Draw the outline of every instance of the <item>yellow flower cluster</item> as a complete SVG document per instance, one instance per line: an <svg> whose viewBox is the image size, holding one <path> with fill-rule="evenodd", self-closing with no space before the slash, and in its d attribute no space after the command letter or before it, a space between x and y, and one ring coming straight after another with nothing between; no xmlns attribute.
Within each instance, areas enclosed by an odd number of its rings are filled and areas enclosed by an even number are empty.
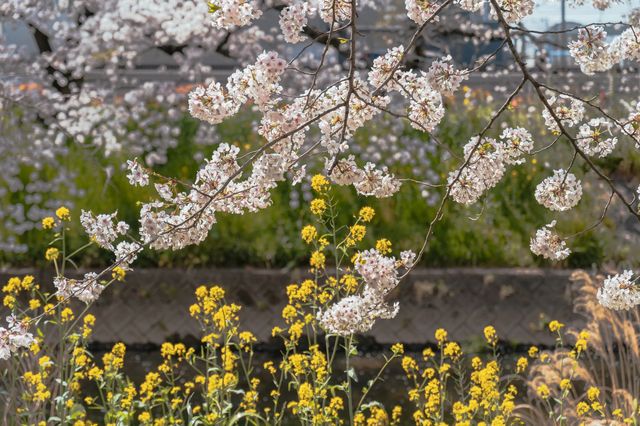
<svg viewBox="0 0 640 426"><path fill-rule="evenodd" d="M47 377L46 368L43 368L41 372L34 373L32 372L27 372L23 375L22 379L27 386L28 391L24 398L30 401L37 402L45 402L51 397L51 393L47 385L42 381Z"/></svg>
<svg viewBox="0 0 640 426"><path fill-rule="evenodd" d="M117 281L123 281L126 275L126 270L119 266L117 266L113 268L112 273L112 278Z"/></svg>
<svg viewBox="0 0 640 426"><path fill-rule="evenodd" d="M386 426L390 424L388 415L386 411L381 407L375 405L369 408L369 415L365 417L365 414L361 412L354 418L354 426Z"/></svg>
<svg viewBox="0 0 640 426"><path fill-rule="evenodd" d="M366 227L363 225L355 224L350 227L348 238L347 236L346 242L347 248L355 245L359 242L363 240L366 234Z"/></svg>
<svg viewBox="0 0 640 426"><path fill-rule="evenodd" d="M317 198L313 200L312 200L310 204L310 209L311 213L317 216L321 216L323 215L327 208L327 204L325 200L321 198Z"/></svg>
<svg viewBox="0 0 640 426"><path fill-rule="evenodd" d="M302 229L301 234L302 239L305 243L309 244L315 240L318 236L318 232L315 226L311 225L307 225Z"/></svg>
<svg viewBox="0 0 640 426"><path fill-rule="evenodd" d="M2 291L7 295L13 296L17 296L21 292L26 292L40 288L35 282L34 277L30 275L26 275L21 279L17 277L10 278L5 286L3 286Z"/></svg>
<svg viewBox="0 0 640 426"><path fill-rule="evenodd" d="M381 239L376 242L376 250L383 254L386 254L391 253L392 249L392 243L387 239Z"/></svg>
<svg viewBox="0 0 640 426"><path fill-rule="evenodd" d="M361 208L359 212L359 217L362 221L367 223L371 221L375 215L375 210L372 208L367 206L362 208Z"/></svg>
<svg viewBox="0 0 640 426"><path fill-rule="evenodd" d="M549 330L553 333L556 333L560 331L560 329L564 327L564 324L563 324L556 320L552 320L548 325Z"/></svg>
<svg viewBox="0 0 640 426"><path fill-rule="evenodd" d="M589 337L589 332L585 330L582 330L578 335L578 337L575 346L575 350L578 355L582 352L586 351Z"/></svg>
<svg viewBox="0 0 640 426"><path fill-rule="evenodd" d="M45 259L48 261L54 261L58 259L60 253L58 249L54 247L50 247L46 250L45 255Z"/></svg>
<svg viewBox="0 0 640 426"><path fill-rule="evenodd" d="M188 351L185 345L181 343L174 344L169 342L166 342L161 345L161 355L164 359L169 360L174 359L180 360L188 354L193 352L193 348Z"/></svg>
<svg viewBox="0 0 640 426"><path fill-rule="evenodd" d="M487 342L490 346L494 346L497 344L498 340L497 332L493 326L488 326L484 328L484 335Z"/></svg>
<svg viewBox="0 0 640 426"><path fill-rule="evenodd" d="M312 272L318 271L324 269L326 259L325 254L318 250L313 252L310 258L310 265L312 268Z"/></svg>
<svg viewBox="0 0 640 426"><path fill-rule="evenodd" d="M66 221L70 220L70 211L67 207L63 206L62 206L57 209L55 213L57 217L61 220Z"/></svg>
<svg viewBox="0 0 640 426"><path fill-rule="evenodd" d="M126 346L120 342L115 344L112 348L110 352L104 354L102 359L104 367L105 372L112 374L116 373L120 369L124 366L124 358L126 351Z"/></svg>
<svg viewBox="0 0 640 426"><path fill-rule="evenodd" d="M213 326L213 332L205 336L202 341L206 343L211 343L218 338L223 332L232 335L237 334L237 327L239 320L238 312L241 310L240 306L235 304L224 304L224 300L225 292L220 286L212 286L208 290L206 286L201 286L196 289L195 293L197 302L190 306L189 310L192 317L196 318L205 326Z"/></svg>
<svg viewBox="0 0 640 426"><path fill-rule="evenodd" d="M312 189L317 192L323 194L321 193L325 193L329 190L330 186L330 183L325 176L319 174L312 176L311 185Z"/></svg>
<svg viewBox="0 0 640 426"><path fill-rule="evenodd" d="M285 424L291 415L294 423L313 425L351 424L364 426L408 424L412 420L418 425L519 425L514 378L527 374L532 377L543 368L554 368L559 354L563 355L559 374L553 375L554 381L532 380L524 384L530 388L528 394L555 415L572 416L567 422L604 419L610 414L618 424L634 423L636 411L626 418L620 408L613 409L609 390L593 386L575 373L580 355L587 351L589 332L569 333L576 342L573 346L562 344L563 323L550 321L547 328L557 335L558 346L567 352L540 350L533 346L504 374L500 356L499 337L494 327L488 326L482 331L490 354L474 356L468 361L461 345L452 340L445 329L437 329L434 334L437 345L424 348L420 356L398 343L392 346L381 372L392 363L399 363L409 384L407 395L412 408L404 420L399 405L390 410L373 401L377 377L369 382L355 381L358 377L349 360L358 353L355 336L322 335L320 318L329 306L348 295L357 294L362 282L355 274L353 266L360 262L355 247L367 234L366 224L373 220L376 212L369 206L360 209L354 223L344 227L333 224L334 205L328 179L318 174L310 182L317 198L310 205L316 222L303 227L300 236L310 247L311 277L286 286L288 302L282 310L282 327L274 327L271 334L284 340L282 357L264 362L262 368L273 380L262 382L255 377L254 345L258 339L252 332L240 330L239 305L225 303L225 290L217 286L200 286L195 291L195 302L188 311L202 326L204 344L198 351L178 342L161 344L162 363L147 374L138 388L125 374L126 345L117 342L103 357L100 368L87 347L96 319L92 314L77 317L69 305L49 293L41 294L32 276L11 278L3 288L5 305L22 321L30 321L26 313L37 318L43 316L23 309L21 292L29 292L28 309L46 314L44 324L64 329L63 350L36 334L36 340L16 365L27 366L15 376L22 389L16 412L25 417L24 424L38 424L42 416L32 422L29 412L50 412L54 400L56 414L77 426L92 424L85 419L88 408L104 415L104 424L178 425L183 424L230 424L237 420L265 424ZM60 208L54 217L43 220L43 227L50 228L71 217L68 209ZM377 251L386 255L392 251L392 241L381 239L374 244ZM100 395L84 396L79 390L88 380ZM62 253L50 246L44 257L54 262ZM118 267L112 270L113 280L123 280L127 271ZM563 401L576 393L585 396L564 406ZM194 379L185 378L184 370L196 370ZM327 269L327 259L331 259L331 269Z"/></svg>
<svg viewBox="0 0 640 426"><path fill-rule="evenodd" d="M46 230L51 229L55 226L55 219L52 217L45 217L44 219L43 217L41 224L42 224L42 228Z"/></svg>
<svg viewBox="0 0 640 426"><path fill-rule="evenodd" d="M402 366L409 382L415 384L408 392L409 399L414 405L413 420L418 425L430 425L451 424L448 419L452 417L457 425L501 425L514 424L515 400L518 392L516 387L503 379L499 362L496 358L484 362L477 356L472 358L471 363L472 371L466 376L463 360L463 352L459 344L449 340L447 331L443 329L436 329L435 336L441 354L439 358L431 348L425 348L422 355L426 364L423 368L411 355L403 357ZM458 394L459 400L452 400L447 390L451 381L458 383L470 383L465 393ZM494 328L490 326L485 328L486 343L494 349L498 339ZM516 363L521 371L525 369L528 363L525 357Z"/></svg>

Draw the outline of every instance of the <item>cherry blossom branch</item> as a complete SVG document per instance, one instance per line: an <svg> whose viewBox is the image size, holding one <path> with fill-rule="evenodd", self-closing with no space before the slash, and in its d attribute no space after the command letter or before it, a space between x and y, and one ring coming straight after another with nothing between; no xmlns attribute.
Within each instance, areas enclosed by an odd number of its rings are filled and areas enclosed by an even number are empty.
<svg viewBox="0 0 640 426"><path fill-rule="evenodd" d="M578 154L583 160L611 189L615 193L617 198L624 204L629 212L640 221L640 215L622 193L618 189L610 178L603 173L583 151L579 147L576 140L566 129L542 91L542 86L531 74L528 70L522 58L515 47L511 37L510 26L506 21L496 0L490 0L494 8L500 24L503 28L509 49L513 57L521 71L526 81L529 81L533 86L538 97L544 106L556 123L562 134L564 134Z"/></svg>
<svg viewBox="0 0 640 426"><path fill-rule="evenodd" d="M445 205L450 196L452 188L460 178L465 168L468 167L474 154L483 143L483 138L504 111L508 109L512 102L522 89L526 83L526 79L523 79L514 90L507 99L489 121L478 135L478 139L469 153L465 161L458 171L453 180L448 184L444 195L442 198L436 213L428 226L427 232L424 238L423 243L417 255L414 265L405 272L402 276L403 277L412 271L422 258L428 245L430 239L433 234L433 230L435 225L442 217Z"/></svg>
<svg viewBox="0 0 640 426"><path fill-rule="evenodd" d="M409 50L413 47L424 30L428 25L431 22L450 4L452 0L445 0L423 24L419 27L410 40L403 48L403 52L395 65L389 72L388 76L372 91L372 97L378 95L383 88L390 82L401 65Z"/></svg>

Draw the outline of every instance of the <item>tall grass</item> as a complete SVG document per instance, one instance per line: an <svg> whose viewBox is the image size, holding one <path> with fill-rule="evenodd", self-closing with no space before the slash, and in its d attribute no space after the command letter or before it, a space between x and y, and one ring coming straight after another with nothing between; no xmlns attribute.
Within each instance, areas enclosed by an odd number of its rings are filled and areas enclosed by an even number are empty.
<svg viewBox="0 0 640 426"><path fill-rule="evenodd" d="M579 360L574 362L568 349L560 349L550 353L550 362L536 364L530 371L528 382L530 403L520 407L522 416L528 423L537 425L576 424L606 425L613 424L637 424L638 402L640 395L640 312L637 308L629 311L615 311L604 308L597 301L596 294L605 277L601 275L590 275L584 271L575 271L571 277L577 294L574 304L575 312L585 318L585 329L589 334L589 348ZM542 384L557 388L561 379L573 375L575 385L564 399L564 403L553 406L553 415L549 417L549 407L535 397L535 390ZM587 415L577 416L578 406L581 402L589 402L588 391L592 387L600 390L599 400L603 408L599 411L591 409ZM569 330L567 334L576 338L579 333L575 330ZM622 412L628 417L626 422Z"/></svg>

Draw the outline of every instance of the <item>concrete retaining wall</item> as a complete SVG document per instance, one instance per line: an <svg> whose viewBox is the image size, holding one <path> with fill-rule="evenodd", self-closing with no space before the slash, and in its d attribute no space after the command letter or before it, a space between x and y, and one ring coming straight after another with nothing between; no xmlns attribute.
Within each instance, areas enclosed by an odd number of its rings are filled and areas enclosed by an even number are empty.
<svg viewBox="0 0 640 426"><path fill-rule="evenodd" d="M556 319L570 325L580 325L581 319L573 313L571 284L568 279L571 271L534 269L421 269L415 271L400 284L393 297L400 302L400 312L395 319L378 321L370 334L380 344L399 342L419 344L432 341L435 328L446 327L452 339L468 341L479 338L485 325L493 324L502 339L517 343L553 344L553 336L542 328L545 320ZM91 311L97 318L94 339L104 343L122 341L128 344L161 343L167 339L200 336L197 323L188 315L188 306L194 301L193 290L201 284L218 284L226 289L229 301L242 305L241 317L244 327L254 332L260 341L269 341L272 326L281 325L280 313L286 302L285 286L305 277L305 270L284 271L251 269L141 269L129 274L125 283L116 283L104 292ZM0 272L0 279L3 283L11 276L32 273L43 285L52 281L50 272L15 270Z"/></svg>

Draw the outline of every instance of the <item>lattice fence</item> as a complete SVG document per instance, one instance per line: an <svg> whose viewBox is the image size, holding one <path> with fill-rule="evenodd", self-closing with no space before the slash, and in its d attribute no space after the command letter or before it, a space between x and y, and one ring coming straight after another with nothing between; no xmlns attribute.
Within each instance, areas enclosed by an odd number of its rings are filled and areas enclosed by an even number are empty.
<svg viewBox="0 0 640 426"><path fill-rule="evenodd" d="M432 341L435 328L445 327L452 338L466 341L480 338L484 325L493 324L502 338L517 343L553 344L553 337L543 327L544 320L557 319L569 325L579 325L581 319L573 313L571 284L568 279L570 271L530 269L424 269L413 272L398 288L394 297L400 301L400 312L395 319L378 321L370 335L379 343L423 343ZM280 314L286 302L285 285L304 279L304 271L281 272L252 269L197 269L193 270L143 269L129 274L126 283L117 283L107 290L91 310L97 318L94 339L100 342L122 341L128 344L161 343L168 339L200 336L197 322L188 315L188 307L194 301L194 289L201 284L219 284L227 290L227 300L244 306L240 314L244 328L250 330L263 342L269 341L272 326L281 325ZM31 273L44 285L51 282L51 275L42 271L2 271L0 278L4 283L10 276Z"/></svg>

